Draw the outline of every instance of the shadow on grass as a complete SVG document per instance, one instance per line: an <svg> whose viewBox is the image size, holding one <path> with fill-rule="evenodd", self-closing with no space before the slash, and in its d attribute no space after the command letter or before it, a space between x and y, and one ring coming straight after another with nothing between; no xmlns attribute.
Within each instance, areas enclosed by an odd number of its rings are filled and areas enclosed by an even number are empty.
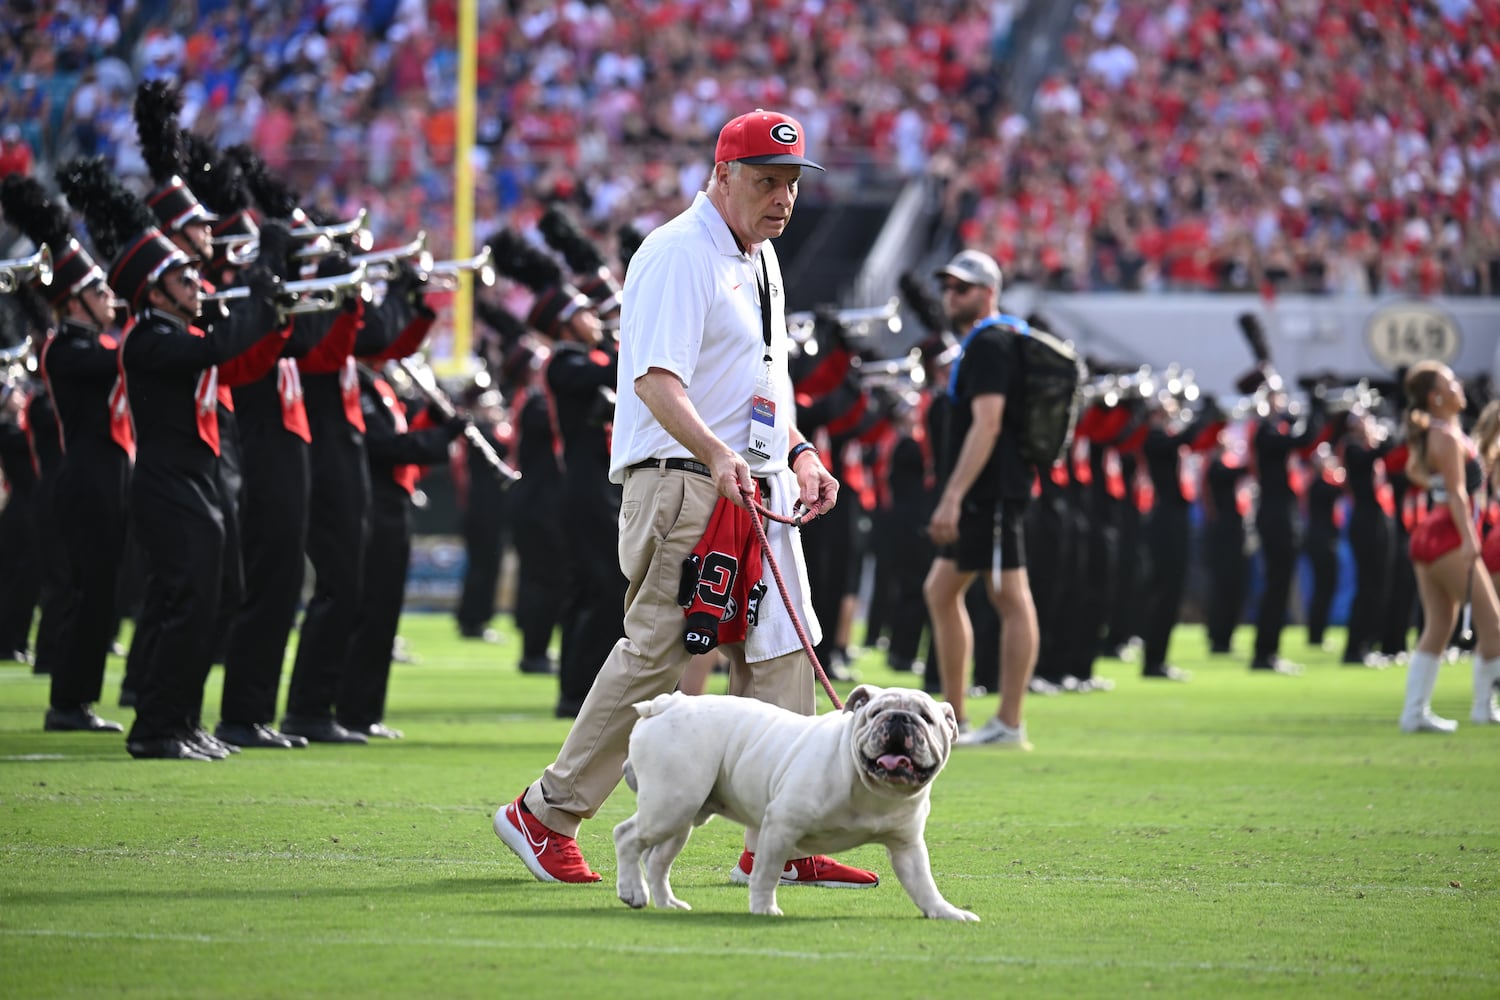
<svg viewBox="0 0 1500 1000"><path fill-rule="evenodd" d="M482 894L488 899L510 903L480 910L465 910L465 915L500 919L551 919L570 922L589 917L643 920L690 920L694 926L742 928L765 918L745 912L733 913L696 909L692 912L651 908L635 911L616 899L612 879L586 887L545 889L527 875L490 878L448 878L394 883L328 887L247 885L194 886L153 889L131 886L62 889L54 891L20 889L6 893L7 906L63 906L108 907L120 905L150 909L156 904L173 907L198 901L216 906L228 903L241 908L299 903L315 906L325 901L419 898L424 909L431 909L435 899L466 899ZM744 889L735 886L699 887L694 892L701 900L719 902L733 897L739 907L747 907ZM566 893L576 902L572 906L530 905L525 899L538 891ZM825 915L799 916L791 910L776 922L824 922L844 918ZM881 915L860 914L860 920L913 920L912 913Z"/></svg>

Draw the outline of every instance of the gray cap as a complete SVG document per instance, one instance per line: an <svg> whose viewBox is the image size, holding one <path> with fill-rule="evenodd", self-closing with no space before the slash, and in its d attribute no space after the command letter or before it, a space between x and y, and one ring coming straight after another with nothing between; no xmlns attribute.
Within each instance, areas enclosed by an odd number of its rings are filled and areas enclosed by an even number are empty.
<svg viewBox="0 0 1500 1000"><path fill-rule="evenodd" d="M1002 277L1000 267L988 254L968 248L958 253L942 268L935 272L935 278L947 276L972 285L979 285L996 290L1000 289Z"/></svg>

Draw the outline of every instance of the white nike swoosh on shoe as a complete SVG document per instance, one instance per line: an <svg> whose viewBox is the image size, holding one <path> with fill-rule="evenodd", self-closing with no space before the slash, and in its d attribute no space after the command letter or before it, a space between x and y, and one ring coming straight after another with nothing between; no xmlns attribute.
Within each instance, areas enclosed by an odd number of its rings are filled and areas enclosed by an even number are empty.
<svg viewBox="0 0 1500 1000"><path fill-rule="evenodd" d="M544 850L551 838L544 838L539 849L523 823L519 822L519 815L512 804L496 814L493 826L497 835L535 878L545 882L554 882L558 880L544 869L539 860L539 851Z"/></svg>
<svg viewBox="0 0 1500 1000"><path fill-rule="evenodd" d="M544 853L551 837L545 837L538 841L533 838L527 825L519 819L519 811L512 804L508 809L512 814L514 825L521 830L526 839L528 844L537 855Z"/></svg>

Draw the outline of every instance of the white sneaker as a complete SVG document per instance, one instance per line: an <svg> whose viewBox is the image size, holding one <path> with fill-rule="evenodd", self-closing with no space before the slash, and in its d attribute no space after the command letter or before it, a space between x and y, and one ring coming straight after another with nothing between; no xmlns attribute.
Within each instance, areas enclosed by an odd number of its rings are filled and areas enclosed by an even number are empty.
<svg viewBox="0 0 1500 1000"><path fill-rule="evenodd" d="M1424 710L1422 714L1414 719L1404 715L1400 721L1400 730L1405 733L1428 732L1450 734L1456 732L1458 725L1455 720L1447 719L1435 715L1429 710Z"/></svg>
<svg viewBox="0 0 1500 1000"><path fill-rule="evenodd" d="M1007 747L1024 751L1031 751L1034 746L1027 740L1024 722L1019 728L1012 728L993 716L979 729L959 736L955 744L968 746L981 745L991 745Z"/></svg>

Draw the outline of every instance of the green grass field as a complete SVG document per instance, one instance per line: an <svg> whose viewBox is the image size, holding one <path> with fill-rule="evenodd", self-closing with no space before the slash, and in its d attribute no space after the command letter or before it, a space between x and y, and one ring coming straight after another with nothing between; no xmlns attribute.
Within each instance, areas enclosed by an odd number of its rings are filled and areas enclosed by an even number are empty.
<svg viewBox="0 0 1500 1000"><path fill-rule="evenodd" d="M537 884L491 833L491 814L549 763L568 725L552 717L556 680L518 674L513 636L499 647L457 641L448 617L408 616L402 631L421 663L396 667L387 722L407 732L402 743L251 753L213 764L129 760L120 737L42 733L47 683L14 664L0 669L0 996L186 997L675 997L1284 996L1500 996L1500 729L1463 725L1455 736L1400 736L1395 727L1404 674L1338 667L1334 654L1302 648L1300 629L1289 629L1283 652L1309 667L1303 678L1250 675L1245 654L1208 661L1198 627L1180 627L1173 661L1195 672L1190 685L1141 681L1133 664L1101 660L1114 692L1030 699L1028 716L1035 753L961 748L936 783L927 837L940 889L984 922L961 925L922 920L873 845L843 857L881 872L883 885L868 892L782 889L783 919L748 916L746 890L727 881L742 835L722 820L698 830L678 863L673 885L694 912L630 911L615 898L611 827L634 809L624 786L579 836L583 851L606 881L589 887ZM1434 705L1441 714L1468 719L1468 660L1444 668ZM872 651L857 662L864 681L907 685ZM120 678L113 662L101 714L129 722L113 702ZM217 718L217 671L206 714ZM975 704L976 721L994 708L990 697Z"/></svg>

